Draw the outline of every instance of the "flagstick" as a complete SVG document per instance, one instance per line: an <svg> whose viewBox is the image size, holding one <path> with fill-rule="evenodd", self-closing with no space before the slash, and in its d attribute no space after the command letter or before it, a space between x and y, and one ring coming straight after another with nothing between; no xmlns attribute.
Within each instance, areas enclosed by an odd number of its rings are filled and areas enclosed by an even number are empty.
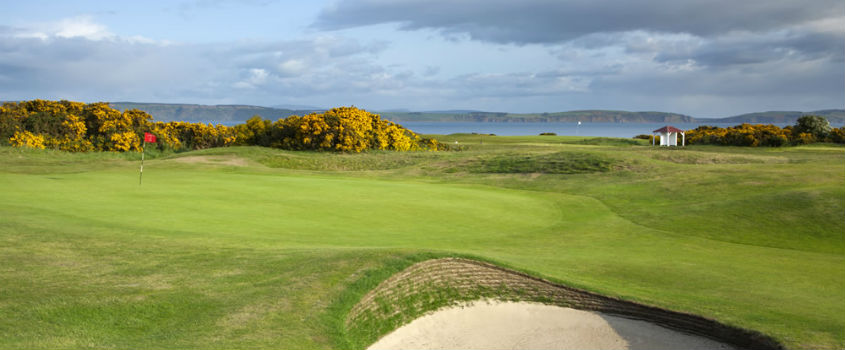
<svg viewBox="0 0 845 350"><path fill-rule="evenodd" d="M142 146L142 157L140 169L139 178L139 185L140 187L142 183L143 167L144 160L145 150L146 136Z"/></svg>

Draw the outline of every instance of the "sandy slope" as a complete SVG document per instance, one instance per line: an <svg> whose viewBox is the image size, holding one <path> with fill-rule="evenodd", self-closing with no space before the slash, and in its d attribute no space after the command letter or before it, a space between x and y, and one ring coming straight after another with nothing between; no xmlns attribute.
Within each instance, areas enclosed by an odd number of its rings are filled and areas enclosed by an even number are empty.
<svg viewBox="0 0 845 350"><path fill-rule="evenodd" d="M730 346L705 338L677 332L648 322L628 319L609 315L535 303L517 302L479 301L466 306L447 308L419 318L387 335L368 348L373 350L380 349L734 349Z"/></svg>

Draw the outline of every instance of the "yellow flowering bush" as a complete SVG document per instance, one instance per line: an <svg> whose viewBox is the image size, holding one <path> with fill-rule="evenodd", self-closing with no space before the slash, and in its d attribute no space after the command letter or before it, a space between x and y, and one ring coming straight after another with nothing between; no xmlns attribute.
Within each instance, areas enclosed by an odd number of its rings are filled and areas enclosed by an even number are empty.
<svg viewBox="0 0 845 350"><path fill-rule="evenodd" d="M153 123L151 133L157 136L157 143L161 149L169 149L174 150L182 148L182 143L179 137L178 126L179 122L156 122Z"/></svg>
<svg viewBox="0 0 845 350"><path fill-rule="evenodd" d="M686 131L685 138L686 143L691 144L709 144L758 147L756 146L769 146L774 147L783 146L795 141L791 139L792 135L790 128L783 128L773 125L758 124L754 125L746 123L728 128L724 128L709 126L700 126L695 129Z"/></svg>
<svg viewBox="0 0 845 350"><path fill-rule="evenodd" d="M440 147L435 140L421 140L419 136L402 126L383 119L378 115L353 107L338 107L325 112L284 118L272 123L256 115L245 123L232 127L221 125L181 122L154 122L148 113L135 109L119 111L102 102L88 104L66 101L33 100L21 102L7 102L0 106L0 141L21 147L50 148L68 151L111 151L118 152L141 151L144 132L149 132L157 136L157 143L144 146L164 150L201 149L234 145L257 145L296 150L320 150L346 152L360 152L366 150L388 150L405 151L427 149L436 150Z"/></svg>
<svg viewBox="0 0 845 350"><path fill-rule="evenodd" d="M830 133L828 137L829 142L840 143L845 143L845 127L841 127L839 128L833 128Z"/></svg>
<svg viewBox="0 0 845 350"><path fill-rule="evenodd" d="M18 147L25 147L43 149L45 148L45 139L43 135L37 135L27 131L19 132L21 131L16 131L10 139L11 145Z"/></svg>
<svg viewBox="0 0 845 350"><path fill-rule="evenodd" d="M109 142L110 150L123 152L132 150L139 151L141 150L139 136L133 132L127 131L128 132L112 133L109 137Z"/></svg>
<svg viewBox="0 0 845 350"><path fill-rule="evenodd" d="M397 124L383 119L378 115L353 107L338 107L322 113L314 113L303 116L292 116L279 120L271 125L267 134L270 141L269 146L295 150L322 150L348 152L359 152L370 149L379 150L391 150L404 151L424 149L438 150L436 141L420 142L419 136ZM251 137L256 137L251 134L242 133ZM249 128L251 132L259 128Z"/></svg>

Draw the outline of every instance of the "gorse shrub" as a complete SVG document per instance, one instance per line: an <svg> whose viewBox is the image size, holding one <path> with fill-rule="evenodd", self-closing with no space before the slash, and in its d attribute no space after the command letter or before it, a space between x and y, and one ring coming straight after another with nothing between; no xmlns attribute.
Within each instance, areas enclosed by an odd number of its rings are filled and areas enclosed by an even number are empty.
<svg viewBox="0 0 845 350"><path fill-rule="evenodd" d="M49 148L71 151L112 151L117 152L140 151L144 133L149 132L157 136L156 144L147 146L163 150L192 150L233 145L253 145L294 150L319 150L349 152L360 152L364 150L390 150L403 151L429 149L436 150L442 148L434 139L422 139L416 134L400 125L381 119L379 115L352 107L335 108L320 114L314 113L304 116L292 116L272 122L256 116L235 127L199 123L177 122L154 122L152 116L143 111L134 109L121 112L104 103L85 104L81 102L34 100L19 102L7 102L0 106L0 142L18 147Z"/></svg>
<svg viewBox="0 0 845 350"><path fill-rule="evenodd" d="M121 112L102 102L89 104L67 101L32 100L20 102L7 102L0 106L0 142L20 147L47 148L78 152L87 151L105 151L124 152L141 150L143 134L149 132L156 134L158 141L153 145L147 145L161 149L197 149L230 145L235 141L234 129L225 126L196 123L174 122L165 123L152 121L152 117L145 112L135 109Z"/></svg>
<svg viewBox="0 0 845 350"><path fill-rule="evenodd" d="M293 150L311 150L353 152L360 152L364 150L389 150L402 151L443 149L434 139L422 139L416 134L400 125L383 119L378 115L353 107L339 107L320 113L314 113L303 116L291 116L272 122L263 119L259 116L254 116L245 123L234 127L237 137L234 143L244 145L258 145Z"/></svg>
<svg viewBox="0 0 845 350"><path fill-rule="evenodd" d="M423 140L413 132L395 123L381 119L379 115L352 107L341 107L332 109L320 114L313 113L302 117L292 116L280 120L272 125L277 129L278 136L271 139L280 143L270 145L287 149L328 150L351 152L359 152L366 149L404 151L426 149L437 149L437 144L435 140Z"/></svg>
<svg viewBox="0 0 845 350"><path fill-rule="evenodd" d="M760 146L777 147L789 145L798 145L826 141L826 142L845 143L845 132L842 128L832 129L825 118L816 116L804 116L799 118L796 125L782 128L769 124L743 124L726 128L710 126L700 126L695 129L686 131L686 143L691 144L705 144L755 147Z"/></svg>
<svg viewBox="0 0 845 350"><path fill-rule="evenodd" d="M828 137L831 142L838 143L845 143L845 127L839 127L841 128L836 128L832 129Z"/></svg>

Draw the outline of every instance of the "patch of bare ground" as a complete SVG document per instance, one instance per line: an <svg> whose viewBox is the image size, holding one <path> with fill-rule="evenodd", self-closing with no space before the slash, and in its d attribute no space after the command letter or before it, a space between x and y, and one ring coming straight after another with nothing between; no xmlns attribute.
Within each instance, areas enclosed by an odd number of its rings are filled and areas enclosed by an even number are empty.
<svg viewBox="0 0 845 350"><path fill-rule="evenodd" d="M741 348L766 349L783 349L782 345L770 337L760 333L727 325L700 316L672 311L609 297L561 285L539 278L484 262L459 258L444 258L425 261L413 265L384 281L363 297L350 311L346 320L347 328L366 327L388 323L397 327L408 323L426 312L449 306L459 305L480 299L491 299L501 301L520 301L535 302L575 309L599 312L628 319L644 321L681 332L705 337Z"/></svg>

